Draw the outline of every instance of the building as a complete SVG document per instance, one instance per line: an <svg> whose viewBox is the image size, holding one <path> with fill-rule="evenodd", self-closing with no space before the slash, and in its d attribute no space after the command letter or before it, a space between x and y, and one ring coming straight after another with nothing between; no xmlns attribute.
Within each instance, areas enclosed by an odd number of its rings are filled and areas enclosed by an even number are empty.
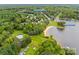
<svg viewBox="0 0 79 59"><path fill-rule="evenodd" d="M46 10L42 9L37 9L33 10L33 12L48 12Z"/></svg>

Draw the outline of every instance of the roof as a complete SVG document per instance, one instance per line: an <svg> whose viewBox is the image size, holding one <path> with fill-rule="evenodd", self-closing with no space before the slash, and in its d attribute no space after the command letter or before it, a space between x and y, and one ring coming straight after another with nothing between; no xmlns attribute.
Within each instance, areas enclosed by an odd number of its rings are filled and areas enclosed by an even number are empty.
<svg viewBox="0 0 79 59"><path fill-rule="evenodd" d="M21 35L15 36L19 39L22 39L23 37L23 35L19 34Z"/></svg>
<svg viewBox="0 0 79 59"><path fill-rule="evenodd" d="M36 12L46 12L46 10L42 9L36 9L32 11Z"/></svg>

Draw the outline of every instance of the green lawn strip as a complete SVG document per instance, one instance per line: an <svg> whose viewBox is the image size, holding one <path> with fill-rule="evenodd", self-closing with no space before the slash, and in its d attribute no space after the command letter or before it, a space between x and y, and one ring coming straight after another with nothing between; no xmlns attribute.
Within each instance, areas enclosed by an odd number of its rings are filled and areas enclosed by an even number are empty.
<svg viewBox="0 0 79 59"><path fill-rule="evenodd" d="M63 26L59 26L56 21L50 20L50 21L47 27L50 26L54 26L58 28L63 28Z"/></svg>
<svg viewBox="0 0 79 59"><path fill-rule="evenodd" d="M59 28L63 28L62 27L58 25L56 21L52 20L50 20L48 26L54 26ZM56 18L60 18L58 17L63 13L59 13L56 17Z"/></svg>
<svg viewBox="0 0 79 59"><path fill-rule="evenodd" d="M58 26L56 21L50 20L48 26L56 26L57 27Z"/></svg>

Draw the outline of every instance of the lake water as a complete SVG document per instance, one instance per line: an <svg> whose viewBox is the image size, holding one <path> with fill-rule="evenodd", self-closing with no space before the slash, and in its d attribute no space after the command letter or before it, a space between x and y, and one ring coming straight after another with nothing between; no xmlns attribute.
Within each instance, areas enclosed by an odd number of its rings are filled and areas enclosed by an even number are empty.
<svg viewBox="0 0 79 59"><path fill-rule="evenodd" d="M79 22L74 22L75 24L75 26L65 26L64 30L62 31L56 28L53 28L53 27L49 29L49 33L51 33L62 46L65 47L76 48L76 54L79 54ZM66 23L68 23L67 21Z"/></svg>

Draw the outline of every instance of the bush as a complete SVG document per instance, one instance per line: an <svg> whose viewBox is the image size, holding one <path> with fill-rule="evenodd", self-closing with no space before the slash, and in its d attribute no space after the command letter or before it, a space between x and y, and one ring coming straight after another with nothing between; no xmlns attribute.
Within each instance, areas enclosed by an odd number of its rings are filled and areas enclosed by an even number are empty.
<svg viewBox="0 0 79 59"><path fill-rule="evenodd" d="M72 48L64 48L66 56L67 55L75 55L76 54L76 50Z"/></svg>

